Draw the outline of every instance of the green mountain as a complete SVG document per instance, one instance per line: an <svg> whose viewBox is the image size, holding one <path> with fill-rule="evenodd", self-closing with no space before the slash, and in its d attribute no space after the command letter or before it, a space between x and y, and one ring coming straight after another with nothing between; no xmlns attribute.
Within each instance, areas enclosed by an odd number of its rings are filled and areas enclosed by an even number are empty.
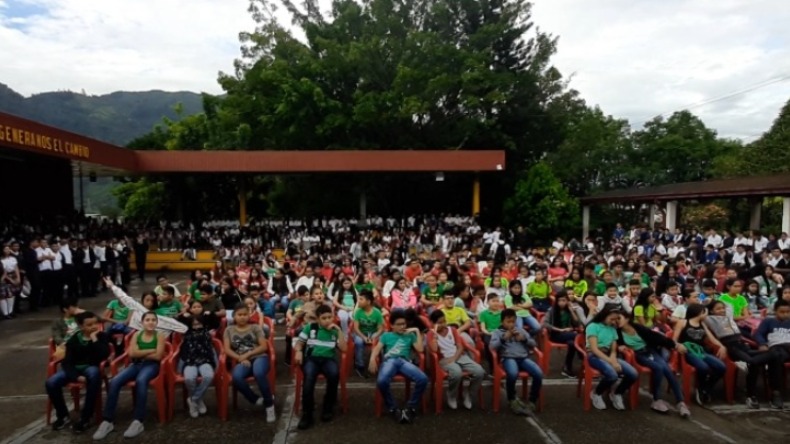
<svg viewBox="0 0 790 444"><path fill-rule="evenodd" d="M0 82L0 111L12 114L110 143L122 146L139 136L147 133L166 116L172 119L177 118L174 108L179 103L182 107L182 117L203 111L201 94L190 92L166 92L157 90L141 92L115 92L105 95L93 96L67 91L39 93L26 98Z"/></svg>

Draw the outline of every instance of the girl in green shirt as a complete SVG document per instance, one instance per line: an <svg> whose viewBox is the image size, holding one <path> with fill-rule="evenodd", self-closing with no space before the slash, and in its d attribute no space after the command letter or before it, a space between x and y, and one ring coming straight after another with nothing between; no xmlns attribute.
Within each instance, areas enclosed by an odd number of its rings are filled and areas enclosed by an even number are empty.
<svg viewBox="0 0 790 444"><path fill-rule="evenodd" d="M529 297L532 301L536 310L544 313L549 310L551 306L551 302L549 298L551 292L551 288L549 284L545 279L545 273L541 270L537 270L535 273L535 280L529 283L526 290Z"/></svg>
<svg viewBox="0 0 790 444"><path fill-rule="evenodd" d="M583 279L583 274L581 269L575 267L572 270L569 277L565 282L564 287L568 290L572 290L573 294L573 298L579 303L587 292L588 288L587 281Z"/></svg>

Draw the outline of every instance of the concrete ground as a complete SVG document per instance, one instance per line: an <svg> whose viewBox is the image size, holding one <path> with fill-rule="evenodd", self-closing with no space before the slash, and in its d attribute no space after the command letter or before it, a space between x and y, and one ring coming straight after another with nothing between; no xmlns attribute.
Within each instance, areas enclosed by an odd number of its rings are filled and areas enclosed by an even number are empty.
<svg viewBox="0 0 790 444"><path fill-rule="evenodd" d="M649 397L642 396L637 410L621 412L612 410L584 412L576 393L575 381L559 378L560 352L555 352L551 372L544 389L545 409L534 418L513 416L504 405L498 414L491 413L491 385L486 383L484 389L484 410L466 411L444 411L440 416L433 413L433 405L411 425L400 425L388 417L375 418L374 413L374 382L354 376L349 379L349 414L338 414L331 423L317 422L313 429L301 432L295 428L299 418L292 413L294 387L287 368L282 363L284 342L278 339L278 380L276 394L278 421L272 425L266 425L263 411L240 400L238 410L231 409L229 422L220 422L216 415L214 391L210 391L206 399L210 414L199 419L190 419L180 404L181 396L178 392L175 419L162 426L156 423L156 406L153 392L148 397L149 416L146 422L146 432L139 439L155 443L182 441L194 443L238 442L252 440L267 443L305 444L318 441L328 444L380 443L429 442L437 444L485 441L491 444L511 444L527 442L564 443L582 443L615 441L663 444L676 441L690 441L716 443L775 443L790 438L790 411L749 411L741 404L715 404L709 409L691 406L693 418L685 421L675 414L665 415L656 414L649 409ZM46 400L43 389L50 322L57 316L57 309L51 308L40 313L21 316L16 320L0 322L0 440L0 444L89 443L94 429L83 435L74 435L67 429L56 433L44 425L43 417ZM131 420L131 397L127 392L121 397L115 431L105 441L109 443L129 442L121 436ZM111 297L108 292L96 298L85 299L84 308L100 311ZM131 295L139 295L146 288L135 284L130 290ZM319 383L316 395L320 406L323 383ZM185 277L179 275L170 277L174 282ZM402 397L402 392L396 389L396 396Z"/></svg>

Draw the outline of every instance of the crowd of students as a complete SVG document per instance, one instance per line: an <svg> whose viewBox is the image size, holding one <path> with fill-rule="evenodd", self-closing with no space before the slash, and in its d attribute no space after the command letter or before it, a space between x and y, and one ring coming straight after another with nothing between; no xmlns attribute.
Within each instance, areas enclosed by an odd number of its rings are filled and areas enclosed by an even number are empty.
<svg viewBox="0 0 790 444"><path fill-rule="evenodd" d="M427 386L437 367L446 372L449 385L444 402L450 409L474 407L473 395L486 375L499 365L504 372L508 405L515 414L529 415L535 413L548 367L535 351L551 343L567 345L562 375L581 378L580 371L598 370L602 378L590 395L594 408L606 409L605 395L617 411L625 409L625 397L638 379L638 367L652 370L652 409L666 414L671 408L662 398L661 382L668 380L679 415L689 417L688 395L681 390L676 376L683 364L696 369L696 388L691 396L701 405L711 402L728 360L747 374L747 406L760 408L756 387L760 372L768 369L769 406L782 409L782 376L790 355L790 286L784 284L790 250L780 249L787 236L763 242L760 234L731 246L717 232L676 234L639 228L628 233L618 226L608 244L597 240L573 248L558 239L550 248L530 249L519 246L516 233L480 230L469 244L459 243L445 251L443 241L404 245L384 242L385 233L369 242L365 237L327 252L290 245L281 261L262 250L217 263L213 270L195 270L183 293L160 275L155 290L132 302L109 278L104 284L118 297L101 316L78 311L72 298L63 303L64 315L52 329L56 345L65 344L61 370L46 382L57 416L54 427L59 430L69 421L60 390L67 382L85 381L89 396L96 393L97 368L113 349L123 348L133 363L110 381L110 394L95 439L104 438L114 428L115 391L133 379L137 382L135 418L124 436L141 434L147 383L160 372L161 362L178 351L178 370L187 380L189 414L194 418L207 411L203 398L222 357L227 360L231 383L250 403L265 408L267 423L276 418L269 378L275 322L286 324L285 363L301 366L304 376L300 429L314 426L314 389L320 373L328 381L320 420L333 419L339 379L346 370L338 364L339 355L353 349L353 369L361 378L375 375L377 388L390 415L403 424L413 421ZM389 387L396 374L414 382L410 398L401 406L393 397ZM532 379L528 399L517 399L515 385L521 371ZM92 411L84 408L75 430L86 429ZM111 338L111 333L130 335L128 342ZM168 340L172 344L170 356L161 351ZM247 377L253 377L259 393L250 388ZM212 338L222 338L222 346L216 349ZM577 365L579 352L585 365Z"/></svg>

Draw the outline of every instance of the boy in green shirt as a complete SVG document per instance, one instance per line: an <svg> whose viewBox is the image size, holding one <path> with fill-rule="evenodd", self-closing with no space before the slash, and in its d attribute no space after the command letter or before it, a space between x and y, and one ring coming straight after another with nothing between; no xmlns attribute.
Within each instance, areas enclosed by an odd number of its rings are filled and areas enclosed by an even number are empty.
<svg viewBox="0 0 790 444"><path fill-rule="evenodd" d="M441 308L442 304L442 297L444 293L442 288L438 286L438 282L436 277L432 275L429 275L425 278L426 286L422 291L421 299L420 301L427 314L431 313L436 309Z"/></svg>
<svg viewBox="0 0 790 444"><path fill-rule="evenodd" d="M413 422L416 415L416 409L428 383L428 378L424 372L410 361L412 348L418 353L423 353L424 349L423 339L419 329L415 327L408 328L404 312L397 311L392 313L390 319L392 331L382 334L378 343L372 351L368 369L372 375L378 373L377 388L380 392L390 414L394 419L403 424ZM402 374L406 379L414 381L414 388L405 409L399 409L396 405L390 389L391 380L398 374ZM378 358L382 352L380 369L379 367Z"/></svg>
<svg viewBox="0 0 790 444"><path fill-rule="evenodd" d="M164 316L172 318L176 318L183 310L183 306L179 301L175 299L175 287L169 285L164 287L162 292L159 296L159 305L154 311L159 316Z"/></svg>
<svg viewBox="0 0 790 444"><path fill-rule="evenodd" d="M501 313L503 309L503 304L497 293L490 293L487 297L487 301L488 309L481 312L478 316L478 323L480 328L481 338L484 345L485 357L489 364L489 368L493 368L493 361L492 356L489 350L489 345L492 333L501 326Z"/></svg>
<svg viewBox="0 0 790 444"><path fill-rule="evenodd" d="M333 411L337 398L337 392L339 380L339 368L336 358L336 349L345 352L347 348L347 342L341 329L334 322L334 318L331 307L322 304L316 310L317 322L305 325L298 337L298 341L295 347L294 363L302 366L304 381L302 395L302 416L298 424L300 430L307 430L313 425L314 393L316 383L319 374L323 374L327 381L322 410L321 420L325 422L330 421L333 417Z"/></svg>
<svg viewBox="0 0 790 444"><path fill-rule="evenodd" d="M367 290L362 290L359 294L357 305L358 306L353 315L354 322L353 327L352 338L354 342L355 368L357 373L360 377L364 377L364 353L366 345L372 345L375 339L383 333L384 327L384 319L380 310L373 305L373 295L371 291Z"/></svg>

